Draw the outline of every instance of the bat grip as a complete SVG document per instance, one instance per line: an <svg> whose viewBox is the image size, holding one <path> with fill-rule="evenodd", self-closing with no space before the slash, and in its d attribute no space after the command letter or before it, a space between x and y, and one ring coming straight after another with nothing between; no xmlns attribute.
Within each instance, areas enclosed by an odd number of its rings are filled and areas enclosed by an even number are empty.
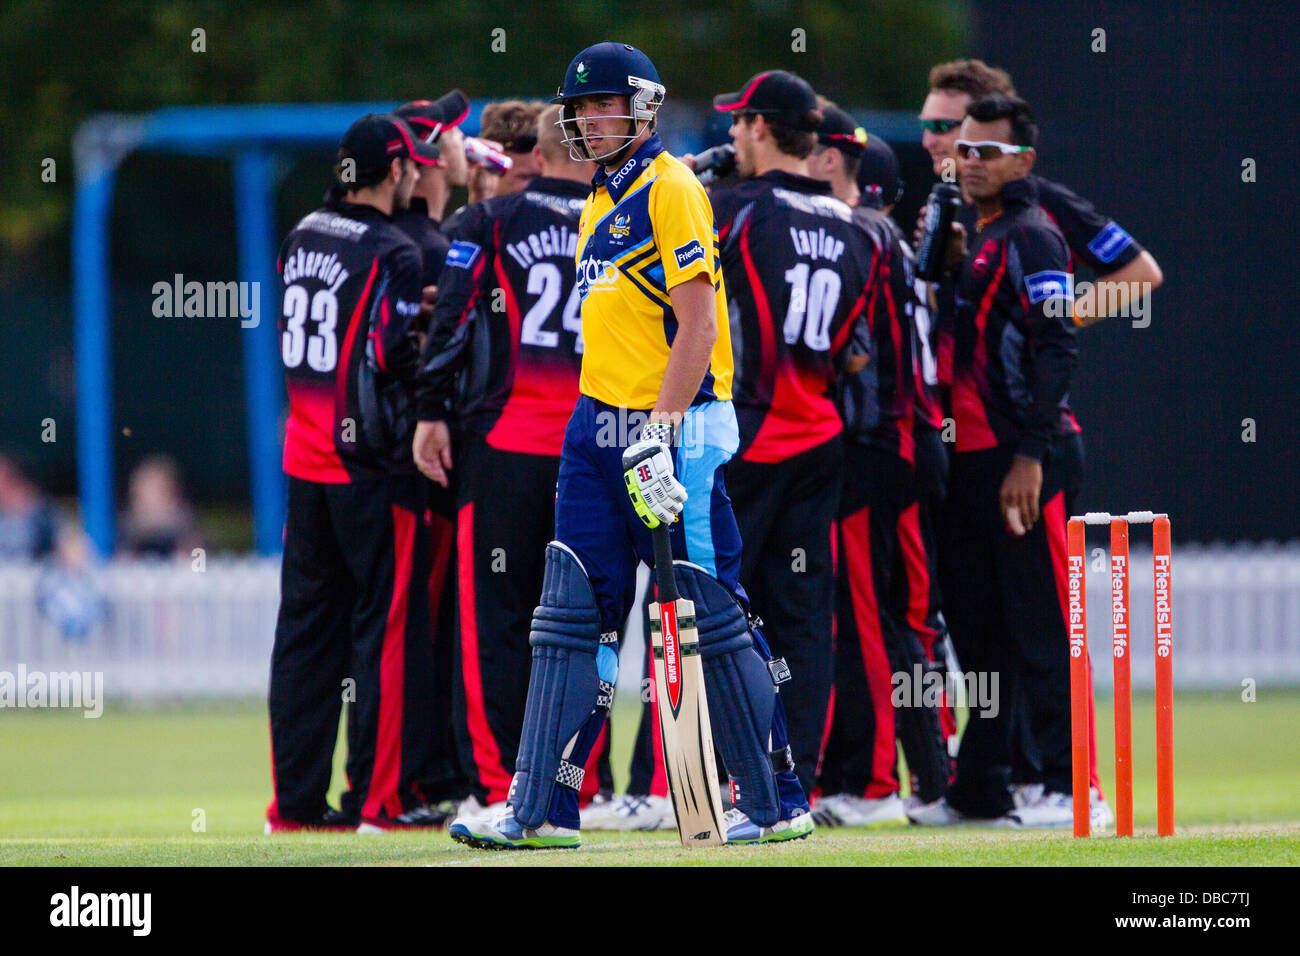
<svg viewBox="0 0 1300 956"><path fill-rule="evenodd" d="M678 597L673 570L672 549L668 523L662 523L651 531L654 545L654 566L656 589L656 599L660 604L676 601Z"/></svg>

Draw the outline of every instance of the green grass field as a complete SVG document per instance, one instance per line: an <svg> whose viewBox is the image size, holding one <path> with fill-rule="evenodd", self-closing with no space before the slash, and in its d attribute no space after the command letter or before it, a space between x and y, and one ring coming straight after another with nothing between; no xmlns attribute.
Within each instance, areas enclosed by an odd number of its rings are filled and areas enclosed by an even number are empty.
<svg viewBox="0 0 1300 956"><path fill-rule="evenodd" d="M1075 841L1069 834L978 829L926 830L899 825L865 829L820 830L807 840L776 846L683 851L672 834L584 834L584 847L576 852L486 853L456 845L444 834L261 836L262 816L270 795L266 714L262 702L143 709L109 705L100 719L84 719L79 711L0 711L0 864L15 865L759 865L1297 865L1300 854L1300 689L1263 689L1256 703L1243 703L1236 692L1178 694L1175 704L1177 836L1167 840L1154 837L1154 718L1150 697L1135 699L1135 814L1140 836L1125 842L1109 837ZM1103 783L1113 775L1109 701L1098 700ZM614 767L626 768L633 710L616 711Z"/></svg>

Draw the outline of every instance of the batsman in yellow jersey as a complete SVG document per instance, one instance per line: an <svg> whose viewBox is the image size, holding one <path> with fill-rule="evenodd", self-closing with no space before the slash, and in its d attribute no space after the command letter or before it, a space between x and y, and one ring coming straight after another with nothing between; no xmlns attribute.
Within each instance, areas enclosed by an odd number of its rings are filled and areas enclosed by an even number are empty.
<svg viewBox="0 0 1300 956"><path fill-rule="evenodd" d="M695 175L663 149L655 124L666 92L650 59L630 45L606 41L584 50L571 62L555 99L572 158L599 164L580 222L577 255L583 346L580 394L564 438L555 506L557 540L548 544L543 592L531 626L532 672L518 759L505 813L455 821L448 832L458 841L482 848L576 847L580 843L578 801L585 762L608 716L617 674L619 629L633 604L637 562L653 563L650 529L669 524L679 592L694 603L714 740L732 781L737 806L727 814L727 842L755 843L806 837L814 826L788 750L778 687L791 676L783 660L773 660L738 581L742 544L723 479L723 467L739 446L737 419L731 403L732 357L726 301L711 203Z"/></svg>

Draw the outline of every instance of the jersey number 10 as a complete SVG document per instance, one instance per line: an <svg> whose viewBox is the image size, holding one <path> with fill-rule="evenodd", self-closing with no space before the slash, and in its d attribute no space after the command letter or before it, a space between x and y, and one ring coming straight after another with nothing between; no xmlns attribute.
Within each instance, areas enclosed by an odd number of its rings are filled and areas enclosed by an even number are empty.
<svg viewBox="0 0 1300 956"><path fill-rule="evenodd" d="M811 271L808 263L799 263L785 272L785 280L792 286L783 327L784 340L789 346L798 343L801 333L807 347L815 351L828 351L831 345L830 328L841 292L841 279L838 273L828 267Z"/></svg>

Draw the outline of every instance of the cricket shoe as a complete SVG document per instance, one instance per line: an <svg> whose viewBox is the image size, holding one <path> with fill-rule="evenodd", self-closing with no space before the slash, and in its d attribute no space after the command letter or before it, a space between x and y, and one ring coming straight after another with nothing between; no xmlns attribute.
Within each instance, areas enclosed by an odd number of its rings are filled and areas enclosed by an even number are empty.
<svg viewBox="0 0 1300 956"><path fill-rule="evenodd" d="M805 838L815 830L815 824L811 813L805 809L796 810L792 816L778 821L773 826L760 826L749 819L747 815L738 809L731 809L724 814L724 822L726 826L726 845L745 845L776 842Z"/></svg>
<svg viewBox="0 0 1300 956"><path fill-rule="evenodd" d="M1015 827L1057 829L1071 826L1073 822L1073 800L1071 794L1052 791L1045 791L1037 800L1030 804L1014 809L1003 818L1008 825Z"/></svg>
<svg viewBox="0 0 1300 956"><path fill-rule="evenodd" d="M495 816L483 816L467 818L459 817L449 827L448 832L453 840L475 848L497 850L520 849L575 848L580 846L579 830L559 827L548 822L536 829L525 829L515 818L513 809L507 807L503 814Z"/></svg>
<svg viewBox="0 0 1300 956"><path fill-rule="evenodd" d="M881 798L871 799L860 797L853 794L842 793L831 795L822 799L812 814L817 823L832 826L869 826L889 822L907 820L903 800L896 794Z"/></svg>
<svg viewBox="0 0 1300 956"><path fill-rule="evenodd" d="M943 826L998 825L998 821L994 819L969 816L952 807L944 796L930 803L920 804L906 808L905 813L911 824L922 826Z"/></svg>
<svg viewBox="0 0 1300 956"><path fill-rule="evenodd" d="M356 819L350 819L338 809L328 808L321 816L312 821L297 821L279 817L265 820L264 834L269 835L278 833L315 831L320 832L353 832L356 828Z"/></svg>
<svg viewBox="0 0 1300 956"><path fill-rule="evenodd" d="M476 796L471 795L460 801L451 814L451 819L486 816L495 818L508 811L508 804L505 800L488 804L482 804Z"/></svg>
<svg viewBox="0 0 1300 956"><path fill-rule="evenodd" d="M1110 829L1115 823L1115 818L1111 809L1096 787L1090 789L1090 828L1095 831L1102 831Z"/></svg>
<svg viewBox="0 0 1300 956"><path fill-rule="evenodd" d="M1013 803L1013 809L1029 806L1041 799L1045 791L1045 786L1041 783L1029 783L1025 784L1012 784L1011 791Z"/></svg>
<svg viewBox="0 0 1300 956"><path fill-rule="evenodd" d="M674 828L675 822L671 801L666 797L649 795L645 796L623 795L598 804L594 802L580 814L583 829L614 831L651 831Z"/></svg>
<svg viewBox="0 0 1300 956"><path fill-rule="evenodd" d="M395 830L428 830L442 827L448 819L448 815L427 805L419 805L396 816L391 816L384 812L377 816L364 816L356 829L357 834L372 834L383 833Z"/></svg>

